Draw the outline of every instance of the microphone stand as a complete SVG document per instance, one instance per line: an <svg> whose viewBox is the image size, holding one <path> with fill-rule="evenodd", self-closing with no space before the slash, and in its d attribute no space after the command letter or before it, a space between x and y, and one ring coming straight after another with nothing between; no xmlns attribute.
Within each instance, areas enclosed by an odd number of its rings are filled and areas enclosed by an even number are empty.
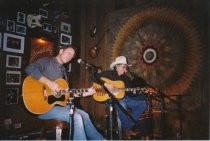
<svg viewBox="0 0 210 141"><path fill-rule="evenodd" d="M69 91L69 95L70 95L69 99L67 101L67 105L69 105L69 139L72 140L73 140L74 130L74 118L75 106L73 101L74 99L74 91ZM69 66L68 71L66 71L65 75L64 73L65 79L66 80L68 80L71 70L70 65Z"/></svg>
<svg viewBox="0 0 210 141"><path fill-rule="evenodd" d="M103 82L97 78L96 74L99 72L101 72L101 70L97 70L99 69L95 67L91 67L91 71L93 72L91 72L94 79L95 81L96 79L97 83L101 85L108 94L110 98L108 102L109 106L109 130L110 140L114 139L113 138L113 134L112 121L113 104L113 100L111 99L114 99L113 95L109 92L107 88L103 85L105 83Z"/></svg>
<svg viewBox="0 0 210 141"><path fill-rule="evenodd" d="M75 106L73 102L74 96L73 97L74 93L72 92L70 92L70 97L67 102L67 106L68 104L70 108L69 113L69 126L70 124L69 129L69 139L72 140L73 140L74 128L74 118Z"/></svg>

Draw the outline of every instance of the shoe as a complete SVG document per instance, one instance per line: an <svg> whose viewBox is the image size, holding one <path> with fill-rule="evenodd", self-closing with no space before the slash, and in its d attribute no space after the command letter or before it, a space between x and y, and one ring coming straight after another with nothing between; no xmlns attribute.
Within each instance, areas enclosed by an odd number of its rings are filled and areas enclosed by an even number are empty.
<svg viewBox="0 0 210 141"><path fill-rule="evenodd" d="M131 136L128 130L125 130L123 133L123 137L121 137L125 140L130 140L131 138Z"/></svg>
<svg viewBox="0 0 210 141"><path fill-rule="evenodd" d="M136 136L137 134L137 133L131 130L129 130L129 134L132 136Z"/></svg>
<svg viewBox="0 0 210 141"><path fill-rule="evenodd" d="M125 129L123 133L124 133L123 136L124 139L131 139L131 136L134 136L138 134L133 131L129 129Z"/></svg>

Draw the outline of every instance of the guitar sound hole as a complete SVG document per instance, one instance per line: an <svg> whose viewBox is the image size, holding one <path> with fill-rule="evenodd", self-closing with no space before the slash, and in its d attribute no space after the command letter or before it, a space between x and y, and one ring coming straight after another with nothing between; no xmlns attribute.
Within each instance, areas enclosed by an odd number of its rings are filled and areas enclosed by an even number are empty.
<svg viewBox="0 0 210 141"><path fill-rule="evenodd" d="M48 97L48 104L51 104L57 101L65 101L65 95L60 96L62 97L57 98L52 95Z"/></svg>

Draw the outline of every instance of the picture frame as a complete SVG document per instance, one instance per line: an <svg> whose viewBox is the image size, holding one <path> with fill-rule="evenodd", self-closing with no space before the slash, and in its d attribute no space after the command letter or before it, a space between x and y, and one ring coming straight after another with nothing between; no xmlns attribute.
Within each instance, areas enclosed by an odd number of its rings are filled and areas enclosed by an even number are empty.
<svg viewBox="0 0 210 141"><path fill-rule="evenodd" d="M52 32L54 35L58 35L59 34L59 30L58 27L54 26L52 28Z"/></svg>
<svg viewBox="0 0 210 141"><path fill-rule="evenodd" d="M26 18L26 14L22 12L17 12L17 23L25 24Z"/></svg>
<svg viewBox="0 0 210 141"><path fill-rule="evenodd" d="M22 53L24 52L24 48L25 38L22 36L20 36L8 33L4 33L3 38L4 38L3 43L3 50L5 51L17 53Z"/></svg>
<svg viewBox="0 0 210 141"><path fill-rule="evenodd" d="M41 15L41 17L46 18L48 18L48 11L44 9L40 8L39 9L39 15Z"/></svg>
<svg viewBox="0 0 210 141"><path fill-rule="evenodd" d="M21 81L21 72L19 71L11 71L7 70L6 73L6 85L20 85Z"/></svg>
<svg viewBox="0 0 210 141"><path fill-rule="evenodd" d="M60 43L63 45L67 45L72 44L72 36L62 33L61 32L60 39Z"/></svg>
<svg viewBox="0 0 210 141"><path fill-rule="evenodd" d="M48 32L52 32L52 25L48 23L43 23L43 30Z"/></svg>
<svg viewBox="0 0 210 141"><path fill-rule="evenodd" d="M13 32L15 32L15 21L11 20L7 20L7 24L6 31Z"/></svg>
<svg viewBox="0 0 210 141"><path fill-rule="evenodd" d="M65 22L61 22L61 26L60 30L63 32L67 33L71 33L71 24Z"/></svg>
<svg viewBox="0 0 210 141"><path fill-rule="evenodd" d="M24 35L26 35L26 26L18 25L16 25L16 33Z"/></svg>
<svg viewBox="0 0 210 141"><path fill-rule="evenodd" d="M11 55L7 54L6 59L6 67L9 68L21 68L22 57L21 56Z"/></svg>
<svg viewBox="0 0 210 141"><path fill-rule="evenodd" d="M17 88L6 88L6 100L5 101L6 105L18 104L18 98L19 94L17 93L19 93L19 89Z"/></svg>

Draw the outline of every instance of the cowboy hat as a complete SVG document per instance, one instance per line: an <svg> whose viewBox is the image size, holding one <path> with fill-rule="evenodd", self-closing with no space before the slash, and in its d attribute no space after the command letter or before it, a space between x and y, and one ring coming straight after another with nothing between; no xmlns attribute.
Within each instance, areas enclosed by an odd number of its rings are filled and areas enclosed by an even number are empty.
<svg viewBox="0 0 210 141"><path fill-rule="evenodd" d="M133 66L129 64L128 64L127 60L125 56L117 56L119 57L115 58L115 60L112 64L111 62L110 69L112 69L113 70L116 65L119 64L123 64L129 66Z"/></svg>

